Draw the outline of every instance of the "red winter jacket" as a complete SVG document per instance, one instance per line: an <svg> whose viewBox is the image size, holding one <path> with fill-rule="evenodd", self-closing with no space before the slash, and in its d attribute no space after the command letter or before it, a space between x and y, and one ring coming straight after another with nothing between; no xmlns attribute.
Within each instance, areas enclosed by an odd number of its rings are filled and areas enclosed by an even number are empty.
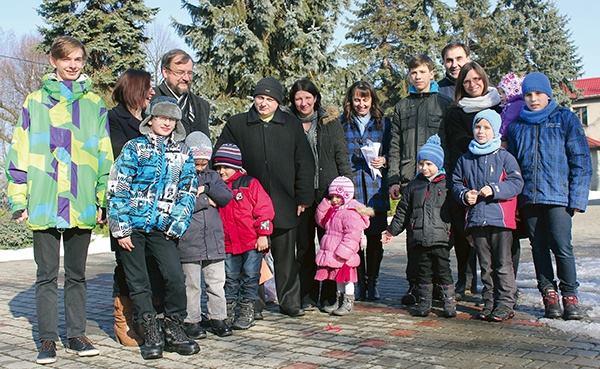
<svg viewBox="0 0 600 369"><path fill-rule="evenodd" d="M244 172L238 172L225 181L228 186L233 192L233 198L225 207L220 208L220 212L224 228L225 240L225 252L231 254L240 254L256 248L256 243L259 236L268 236L272 234L273 230L273 226L272 221L275 214L271 199L257 179L250 177Z"/></svg>

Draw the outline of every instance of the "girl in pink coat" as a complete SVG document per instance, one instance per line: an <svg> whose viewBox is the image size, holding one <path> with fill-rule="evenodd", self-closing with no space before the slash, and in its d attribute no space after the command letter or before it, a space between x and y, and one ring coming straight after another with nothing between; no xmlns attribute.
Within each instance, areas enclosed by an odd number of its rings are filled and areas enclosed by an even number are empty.
<svg viewBox="0 0 600 369"><path fill-rule="evenodd" d="M353 199L354 193L354 185L350 179L341 176L334 179L329 187L329 198L324 198L317 208L315 217L318 224L325 229L325 234L320 242L320 249L316 256L316 263L318 267L315 279L321 281L328 279L337 281L337 293L338 297L333 305L323 307L322 311L336 315L346 315L352 313L355 299L354 292L354 282L358 282L357 273L357 267L361 263L358 254L364 230L369 227L369 218L374 215L374 209L365 206Z"/></svg>

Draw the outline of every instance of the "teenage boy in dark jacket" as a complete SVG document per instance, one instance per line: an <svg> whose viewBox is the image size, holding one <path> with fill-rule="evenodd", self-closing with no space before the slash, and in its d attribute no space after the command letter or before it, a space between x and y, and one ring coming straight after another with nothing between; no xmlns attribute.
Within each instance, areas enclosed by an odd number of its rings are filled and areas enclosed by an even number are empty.
<svg viewBox="0 0 600 369"><path fill-rule="evenodd" d="M417 54L409 59L408 65L411 84L408 96L399 101L395 107L392 124L388 175L390 186L390 194L393 199L399 199L400 189L406 186L413 179L418 171L417 154L420 147L427 141L428 137L436 134L440 137L445 137L444 128L444 119L446 111L452 102L450 98L439 93L438 85L434 80L434 65L432 60L424 54ZM409 284L409 289L402 299L402 303L406 305L413 305L418 299L417 286L418 270L413 253L407 249L408 259L406 273ZM441 146L444 148L444 141Z"/></svg>

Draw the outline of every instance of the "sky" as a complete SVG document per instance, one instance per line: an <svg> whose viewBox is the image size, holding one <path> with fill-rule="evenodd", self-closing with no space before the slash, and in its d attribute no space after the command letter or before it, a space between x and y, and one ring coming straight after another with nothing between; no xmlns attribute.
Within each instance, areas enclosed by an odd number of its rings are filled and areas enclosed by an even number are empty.
<svg viewBox="0 0 600 369"><path fill-rule="evenodd" d="M579 0L575 2L571 0L554 0L560 13L566 15L571 19L569 23L572 39L578 49L578 53L583 63L582 78L600 77L600 49L597 45L596 35L591 25L598 21L597 16L600 12L600 1L594 0ZM35 32L38 26L44 23L35 10L41 2L40 0L20 0L11 2L0 13L0 28L5 32L13 32L17 35ZM147 0L146 5L161 8L155 20L165 26L170 25L170 17L175 17L180 23L189 23L190 19L188 14L180 8L181 4L180 0ZM342 43L345 30L339 29L335 37ZM184 47L183 41L180 46ZM492 4L496 1L491 0Z"/></svg>

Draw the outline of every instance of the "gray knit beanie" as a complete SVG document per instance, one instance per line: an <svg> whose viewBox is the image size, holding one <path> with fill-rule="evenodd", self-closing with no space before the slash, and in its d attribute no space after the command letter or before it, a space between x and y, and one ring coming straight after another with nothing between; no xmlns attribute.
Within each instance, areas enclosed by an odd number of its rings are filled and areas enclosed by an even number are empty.
<svg viewBox="0 0 600 369"><path fill-rule="evenodd" d="M212 156L212 144L209 138L203 133L199 131L195 131L190 133L185 140L185 143L189 146L193 153L193 159L205 159L209 160Z"/></svg>
<svg viewBox="0 0 600 369"><path fill-rule="evenodd" d="M282 103L283 95L283 90L282 86L278 80L273 77L267 77L260 80L257 84L255 88L253 93L253 97L260 95L264 95L269 96L276 100L280 104Z"/></svg>

